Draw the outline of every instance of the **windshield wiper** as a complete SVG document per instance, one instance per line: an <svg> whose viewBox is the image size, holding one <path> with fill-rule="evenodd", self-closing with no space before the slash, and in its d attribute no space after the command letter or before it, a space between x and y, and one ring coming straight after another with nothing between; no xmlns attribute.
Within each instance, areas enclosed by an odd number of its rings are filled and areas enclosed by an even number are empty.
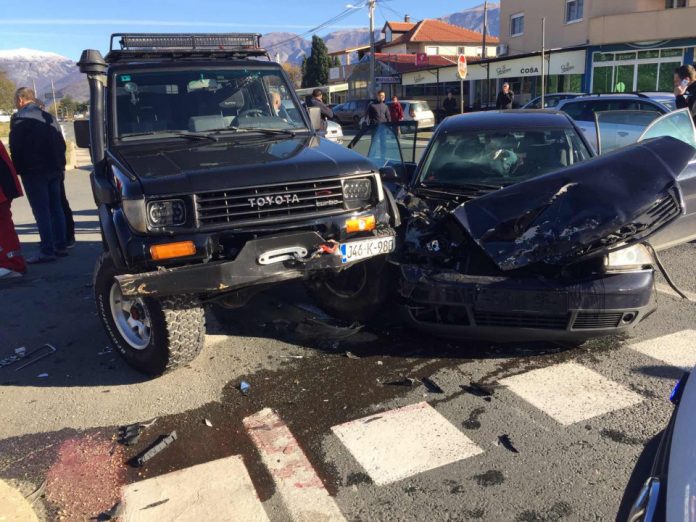
<svg viewBox="0 0 696 522"><path fill-rule="evenodd" d="M233 127L237 132L248 133L252 133L257 132L262 134L274 136L275 135L287 135L293 137L296 135L296 130L292 129L275 129L265 128L247 127L241 128L237 127Z"/></svg>
<svg viewBox="0 0 696 522"><path fill-rule="evenodd" d="M481 183L454 183L432 182L425 183L421 182L419 186L426 189L430 188L450 190L474 190L478 191L485 190L498 190L504 187L506 184L496 184L498 185Z"/></svg>
<svg viewBox="0 0 696 522"><path fill-rule="evenodd" d="M146 136L165 135L180 137L182 137L193 140L203 140L217 142L218 138L208 134L183 131L173 131L161 130L159 131L149 131L124 135L119 138L122 140L126 138Z"/></svg>

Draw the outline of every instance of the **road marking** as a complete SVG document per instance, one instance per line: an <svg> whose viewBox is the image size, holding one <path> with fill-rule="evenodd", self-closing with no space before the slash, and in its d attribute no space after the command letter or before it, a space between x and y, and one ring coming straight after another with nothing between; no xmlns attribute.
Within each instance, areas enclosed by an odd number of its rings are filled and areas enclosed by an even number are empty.
<svg viewBox="0 0 696 522"><path fill-rule="evenodd" d="M577 363L569 362L535 370L500 380L501 384L520 397L545 413L563 425L568 425L640 403L643 400L641 396L624 388L620 385Z"/></svg>
<svg viewBox="0 0 696 522"><path fill-rule="evenodd" d="M426 402L419 403L373 415L332 427L332 431L342 442L377 485L385 485L405 478L480 454L484 451L468 438L458 429Z"/></svg>
<svg viewBox="0 0 696 522"><path fill-rule="evenodd" d="M179 522L210 520L236 520L265 522L269 520L255 490L241 456L231 456L134 483L123 488L123 510L122 521L127 522L142 522L172 520Z"/></svg>
<svg viewBox="0 0 696 522"><path fill-rule="evenodd" d="M678 294L669 286L665 284L661 283L656 283L655 287L658 292L675 297L679 299L683 298ZM696 293L687 291L682 289L682 292L686 295L689 300L696 302Z"/></svg>
<svg viewBox="0 0 696 522"><path fill-rule="evenodd" d="M273 478L276 488L292 520L304 522L338 521L345 520L334 500L329 494L293 435L282 419L269 407L244 419L243 423L249 435L260 454L261 459Z"/></svg>
<svg viewBox="0 0 696 522"><path fill-rule="evenodd" d="M0 521L17 522L38 522L38 519L29 501L17 490L4 481L0 479Z"/></svg>
<svg viewBox="0 0 696 522"><path fill-rule="evenodd" d="M630 346L630 348L643 354L673 366L689 370L696 366L696 330L687 329L657 338L644 341Z"/></svg>

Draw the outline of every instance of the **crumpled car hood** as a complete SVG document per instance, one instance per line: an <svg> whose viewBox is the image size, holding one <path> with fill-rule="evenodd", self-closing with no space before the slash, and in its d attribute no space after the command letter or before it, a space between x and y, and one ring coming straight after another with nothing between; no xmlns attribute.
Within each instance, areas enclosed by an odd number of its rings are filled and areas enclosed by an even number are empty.
<svg viewBox="0 0 696 522"><path fill-rule="evenodd" d="M616 246L641 241L677 218L683 211L682 199L676 179L694 155L696 149L672 137L662 137L633 145L543 176L526 181L469 201L456 208L453 213L475 241L502 271L512 270L538 263L560 265L579 258L606 252Z"/></svg>

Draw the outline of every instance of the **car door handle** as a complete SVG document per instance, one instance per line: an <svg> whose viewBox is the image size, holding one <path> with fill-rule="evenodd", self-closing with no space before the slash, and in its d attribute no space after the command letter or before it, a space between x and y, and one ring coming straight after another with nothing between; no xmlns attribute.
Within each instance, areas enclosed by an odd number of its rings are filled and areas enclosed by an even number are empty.
<svg viewBox="0 0 696 522"><path fill-rule="evenodd" d="M625 137L629 135L629 133L625 131L617 131L617 134L621 137Z"/></svg>

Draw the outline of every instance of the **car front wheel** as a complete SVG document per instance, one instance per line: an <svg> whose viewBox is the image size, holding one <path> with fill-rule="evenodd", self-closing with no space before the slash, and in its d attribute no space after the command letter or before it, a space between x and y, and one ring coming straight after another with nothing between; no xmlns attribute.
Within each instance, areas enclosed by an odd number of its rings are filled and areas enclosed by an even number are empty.
<svg viewBox="0 0 696 522"><path fill-rule="evenodd" d="M158 375L192 361L203 347L205 336L205 322L203 308L195 297L182 295L161 298L135 297L124 296L115 278L118 273L109 254L104 252L97 261L94 279L94 291L99 316L114 346L129 365L141 372L152 375Z"/></svg>

